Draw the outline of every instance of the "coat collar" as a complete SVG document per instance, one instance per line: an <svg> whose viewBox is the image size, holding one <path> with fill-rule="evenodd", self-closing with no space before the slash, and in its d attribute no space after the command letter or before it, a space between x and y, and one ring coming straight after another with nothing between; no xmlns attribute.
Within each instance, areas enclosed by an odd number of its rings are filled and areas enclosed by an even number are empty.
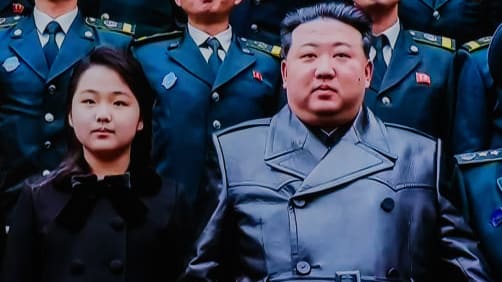
<svg viewBox="0 0 502 282"><path fill-rule="evenodd" d="M286 105L272 120L265 150L265 161L269 166L302 179L303 183L296 195L315 193L326 189L330 189L369 174L392 167L397 157L392 152L389 145L386 129L382 122L375 117L370 110L363 108L352 125L331 150L327 149L290 110Z"/></svg>

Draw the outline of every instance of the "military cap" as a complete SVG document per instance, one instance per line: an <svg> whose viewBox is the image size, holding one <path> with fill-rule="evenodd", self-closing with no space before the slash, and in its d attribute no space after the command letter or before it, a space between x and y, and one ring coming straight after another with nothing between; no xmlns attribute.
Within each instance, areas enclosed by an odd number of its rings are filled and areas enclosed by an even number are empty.
<svg viewBox="0 0 502 282"><path fill-rule="evenodd" d="M502 85L502 24L500 24L494 34L488 50L488 59L489 69L492 76L494 80L497 84Z"/></svg>

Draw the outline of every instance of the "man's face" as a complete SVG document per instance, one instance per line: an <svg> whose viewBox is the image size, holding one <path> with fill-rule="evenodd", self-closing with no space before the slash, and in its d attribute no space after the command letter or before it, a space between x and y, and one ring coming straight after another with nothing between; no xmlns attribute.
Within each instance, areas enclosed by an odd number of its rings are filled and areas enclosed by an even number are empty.
<svg viewBox="0 0 502 282"><path fill-rule="evenodd" d="M286 58L282 61L281 68L283 83L287 91L288 103L293 112L306 124L327 129L331 129L347 123L354 119L363 101L365 90L369 85L372 71L372 66L364 53L361 33L352 26L333 19L319 19L299 25L293 32L291 46Z"/></svg>
<svg viewBox="0 0 502 282"><path fill-rule="evenodd" d="M176 4L183 9L189 18L206 19L208 20L221 18L223 16L228 17L233 7L241 2L241 0L175 0Z"/></svg>

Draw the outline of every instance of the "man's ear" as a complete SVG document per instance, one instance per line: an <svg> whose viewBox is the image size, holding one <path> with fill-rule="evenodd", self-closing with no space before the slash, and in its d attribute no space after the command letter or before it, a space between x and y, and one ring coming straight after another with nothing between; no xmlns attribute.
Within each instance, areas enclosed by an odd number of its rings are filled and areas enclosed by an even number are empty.
<svg viewBox="0 0 502 282"><path fill-rule="evenodd" d="M283 88L286 89L287 83L287 64L286 59L283 59L281 62L281 68L282 84Z"/></svg>
<svg viewBox="0 0 502 282"><path fill-rule="evenodd" d="M371 85L371 81L373 74L373 63L369 60L367 60L365 68L365 87L367 88Z"/></svg>

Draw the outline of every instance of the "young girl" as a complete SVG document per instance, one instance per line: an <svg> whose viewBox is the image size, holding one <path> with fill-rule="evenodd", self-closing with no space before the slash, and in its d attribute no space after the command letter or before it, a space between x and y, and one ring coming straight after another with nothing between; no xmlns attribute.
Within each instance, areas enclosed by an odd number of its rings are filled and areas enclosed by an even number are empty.
<svg viewBox="0 0 502 282"><path fill-rule="evenodd" d="M149 155L151 136L151 117L152 99L141 68L133 58L116 50L103 47L97 49L78 65L70 82L67 121L71 136L68 154L57 170L45 178L27 182L15 209L2 270L3 281L166 281L173 281L183 269L182 249L185 243L180 239L183 234L179 188L175 183L163 180L151 169Z"/></svg>

